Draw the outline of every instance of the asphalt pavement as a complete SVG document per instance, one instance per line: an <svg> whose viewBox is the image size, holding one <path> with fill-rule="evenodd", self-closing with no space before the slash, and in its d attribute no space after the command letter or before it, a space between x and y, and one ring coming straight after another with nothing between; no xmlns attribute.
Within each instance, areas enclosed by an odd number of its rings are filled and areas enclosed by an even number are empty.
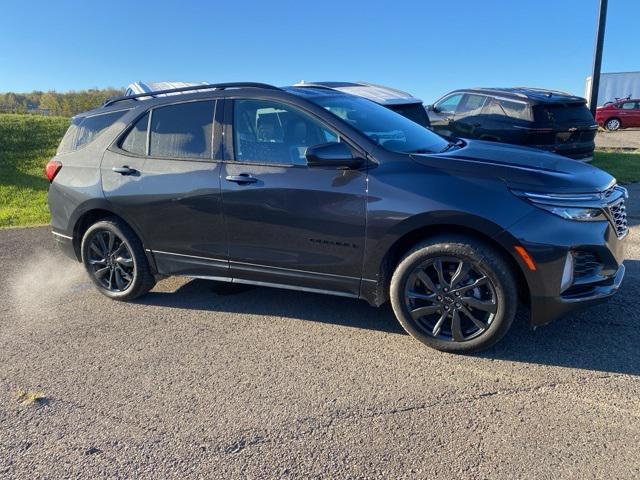
<svg viewBox="0 0 640 480"><path fill-rule="evenodd" d="M132 304L109 301L94 290L78 265L57 253L47 227L0 230L0 478L549 478L640 478L640 187L631 186L627 276L618 295L609 301L532 332L521 314L510 334L493 350L473 356L444 355L423 346L401 331L388 306L376 309L356 300L265 288L242 287L180 278L165 279L147 296ZM28 395L38 393L43 397L29 404Z"/></svg>

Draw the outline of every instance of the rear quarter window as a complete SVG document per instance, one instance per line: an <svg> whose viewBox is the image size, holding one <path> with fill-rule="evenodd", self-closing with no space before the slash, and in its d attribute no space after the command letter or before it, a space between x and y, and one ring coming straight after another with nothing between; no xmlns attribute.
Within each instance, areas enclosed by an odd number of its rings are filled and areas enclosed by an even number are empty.
<svg viewBox="0 0 640 480"><path fill-rule="evenodd" d="M126 113L126 109L116 112L112 112L84 117L74 118L69 128L65 134L58 149L58 154L68 153L77 150L93 141L97 136L109 127Z"/></svg>
<svg viewBox="0 0 640 480"><path fill-rule="evenodd" d="M489 115L497 115L519 120L528 121L532 121L533 119L531 108L528 103L498 98L490 98L485 104L482 110L482 114Z"/></svg>
<svg viewBox="0 0 640 480"><path fill-rule="evenodd" d="M147 135L149 119L149 113L147 112L138 120L125 136L119 147L128 152L138 155L147 155Z"/></svg>

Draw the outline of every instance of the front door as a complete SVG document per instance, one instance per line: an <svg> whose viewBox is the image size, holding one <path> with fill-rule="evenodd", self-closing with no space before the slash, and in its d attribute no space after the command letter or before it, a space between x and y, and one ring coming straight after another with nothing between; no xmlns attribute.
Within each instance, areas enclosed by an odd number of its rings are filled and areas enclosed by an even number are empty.
<svg viewBox="0 0 640 480"><path fill-rule="evenodd" d="M465 138L480 138L483 134L484 113L483 109L488 97L476 94L465 94L461 102L457 107L454 119L453 132L455 136Z"/></svg>
<svg viewBox="0 0 640 480"><path fill-rule="evenodd" d="M348 295L358 295L364 249L365 225L366 171L307 166L305 158L306 147L340 140L338 135L316 118L290 105L270 100L236 99L225 102L225 161L221 177L225 222L227 227L231 276L236 280L247 280L326 291Z"/></svg>
<svg viewBox="0 0 640 480"><path fill-rule="evenodd" d="M457 108L463 97L463 93L457 93L444 98L434 105L429 115L432 130L445 137L451 137L455 136L454 119Z"/></svg>
<svg viewBox="0 0 640 480"><path fill-rule="evenodd" d="M627 128L632 127L640 127L640 102L633 101L629 101L622 104L620 110L620 114L621 120L623 127Z"/></svg>
<svg viewBox="0 0 640 480"><path fill-rule="evenodd" d="M155 108L139 119L116 147L106 153L102 163L103 190L116 211L121 211L124 218L134 226L143 238L145 248L152 251L160 274L228 277L228 265L226 235L223 223L220 178L221 163L215 159L220 149L221 131L219 124L214 122L215 100L176 103Z"/></svg>

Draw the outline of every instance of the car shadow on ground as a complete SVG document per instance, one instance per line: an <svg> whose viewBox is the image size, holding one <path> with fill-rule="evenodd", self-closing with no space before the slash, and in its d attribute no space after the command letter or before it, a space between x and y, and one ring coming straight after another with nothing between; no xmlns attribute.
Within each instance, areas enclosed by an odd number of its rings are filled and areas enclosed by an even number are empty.
<svg viewBox="0 0 640 480"><path fill-rule="evenodd" d="M521 312L512 330L503 341L490 350L478 355L487 358L533 363L633 375L640 375L640 281L640 261L636 260L625 260L626 275L620 290L616 295L603 303L589 307L532 331L526 325L525 312Z"/></svg>
<svg viewBox="0 0 640 480"><path fill-rule="evenodd" d="M640 314L640 290L637 280L640 275L640 260L626 261L627 278L619 294L605 303L591 307L534 330L529 327L526 309L521 310L510 332L497 346L476 356L483 358L633 375L640 375ZM394 317L389 305L374 308L359 300L308 293L199 280L191 280L173 292L155 291L136 301L141 304L208 311L283 317L406 335ZM425 348L416 343L414 348Z"/></svg>
<svg viewBox="0 0 640 480"><path fill-rule="evenodd" d="M163 292L153 291L135 301L142 304L175 308L220 312L291 318L345 326L350 327L376 330L389 333L404 334L404 330L395 319L389 305L385 305L380 308L373 308L363 301L335 296L272 288L194 279L183 285L173 292Z"/></svg>

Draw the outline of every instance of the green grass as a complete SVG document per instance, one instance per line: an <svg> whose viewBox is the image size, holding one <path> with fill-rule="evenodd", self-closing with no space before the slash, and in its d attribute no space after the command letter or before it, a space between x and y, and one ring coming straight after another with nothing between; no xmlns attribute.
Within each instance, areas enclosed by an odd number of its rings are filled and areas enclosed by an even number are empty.
<svg viewBox="0 0 640 480"><path fill-rule="evenodd" d="M594 159L591 164L599 168L608 172L616 178L619 183L630 183L640 181L640 153L626 153L598 151L594 155Z"/></svg>
<svg viewBox="0 0 640 480"><path fill-rule="evenodd" d="M50 222L46 198L49 183L44 176L43 170L48 160L52 158L61 139L69 124L69 119L64 117L45 117L32 115L0 114L0 227L36 225ZM640 153L599 152L595 153L592 164L612 174L621 183L640 181Z"/></svg>
<svg viewBox="0 0 640 480"><path fill-rule="evenodd" d="M44 166L55 154L56 149L69 124L69 119L62 117L47 117L31 115L7 114L0 114L0 227L11 226L35 225L50 222L46 199L49 184L44 175Z"/></svg>

